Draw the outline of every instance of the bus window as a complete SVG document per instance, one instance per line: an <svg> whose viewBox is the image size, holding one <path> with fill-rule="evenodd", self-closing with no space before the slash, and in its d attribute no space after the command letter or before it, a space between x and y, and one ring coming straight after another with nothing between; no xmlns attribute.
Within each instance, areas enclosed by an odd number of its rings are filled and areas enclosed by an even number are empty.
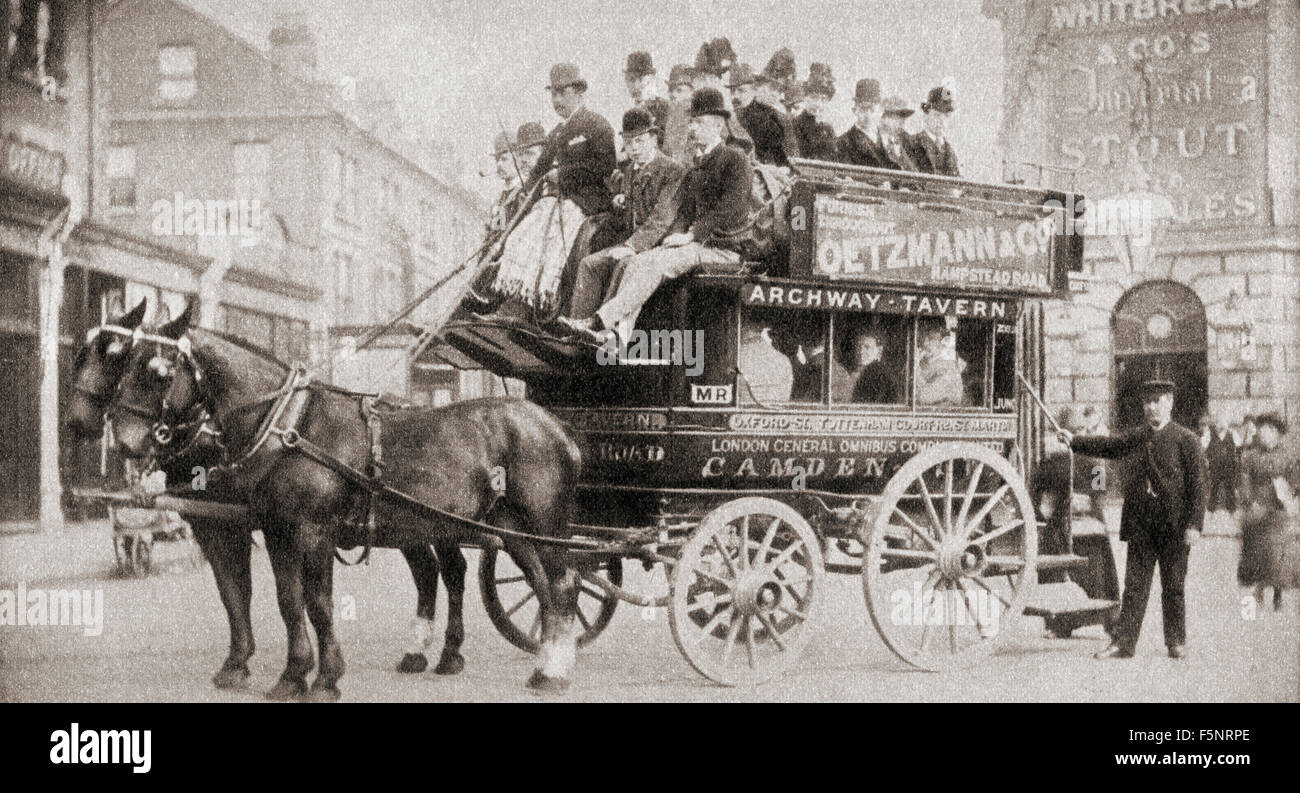
<svg viewBox="0 0 1300 793"><path fill-rule="evenodd" d="M835 318L834 330L836 354L832 366L832 400L834 404L861 404L900 405L906 402L906 378L910 321L903 316L848 314L838 314Z"/></svg>
<svg viewBox="0 0 1300 793"><path fill-rule="evenodd" d="M740 402L753 404L800 403L819 404L823 402L823 364L827 324L825 315L814 312L759 307L742 310L737 367L740 373L737 385Z"/></svg>
<svg viewBox="0 0 1300 793"><path fill-rule="evenodd" d="M917 321L916 405L923 406L968 407L988 408L987 390L993 323L985 320L925 318Z"/></svg>

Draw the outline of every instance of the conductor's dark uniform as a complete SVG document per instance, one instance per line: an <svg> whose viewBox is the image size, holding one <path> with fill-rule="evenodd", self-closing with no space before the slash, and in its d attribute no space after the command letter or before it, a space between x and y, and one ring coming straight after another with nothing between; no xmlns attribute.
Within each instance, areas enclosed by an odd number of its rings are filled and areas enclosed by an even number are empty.
<svg viewBox="0 0 1300 793"><path fill-rule="evenodd" d="M1071 444L1074 451L1093 457L1112 459L1134 458L1133 475L1126 484L1121 517L1120 540L1129 543L1121 612L1112 632L1113 643L1122 655L1131 655L1138 639L1147 605L1154 567L1160 565L1164 638L1171 652L1180 651L1186 640L1184 587L1189 548L1184 537L1187 530L1202 530L1206 496L1206 466L1199 439L1191 430L1171 421L1158 430L1146 425L1117 436L1074 437Z"/></svg>

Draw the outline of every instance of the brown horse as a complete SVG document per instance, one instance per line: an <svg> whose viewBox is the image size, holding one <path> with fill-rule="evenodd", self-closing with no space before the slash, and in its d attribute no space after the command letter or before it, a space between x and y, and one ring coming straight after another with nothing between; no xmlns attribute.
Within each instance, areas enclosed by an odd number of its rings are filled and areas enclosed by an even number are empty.
<svg viewBox="0 0 1300 793"><path fill-rule="evenodd" d="M250 678L248 662L254 651L250 612L252 586L250 570L251 532L263 526L211 517L189 516L189 522L205 557L209 561L229 623L230 643L228 655L212 679L215 686L224 689L246 689ZM457 674L465 665L459 650L464 639L463 599L466 562L458 545L450 543L436 549L437 556L427 543L401 548L417 588L417 614L412 623L413 641L396 667L403 672L420 672L428 667L425 652L433 640L432 624L435 614L438 578L441 573L448 590L449 609L444 648L435 670L439 674ZM134 331L139 328L148 305L143 300L135 309L92 332L74 361L73 389L63 406L64 423L75 436L85 439L100 437L105 410L116 393L134 342ZM158 458L169 482L192 482L196 470L220 465L223 450L219 443L195 426L178 433ZM221 502L239 497L228 480L204 478L204 487L186 493L186 498Z"/></svg>
<svg viewBox="0 0 1300 793"><path fill-rule="evenodd" d="M357 534L343 519L367 493L363 474L373 461L371 436L357 396L320 384L304 383L299 374L270 356L222 334L189 327L189 310L134 348L108 412L119 444L127 455L142 459L158 452L162 425L182 424L204 410L220 428L227 453L235 462L228 472L240 500L266 526L267 548L276 574L281 612L290 634L288 663L278 686L298 686L314 664L302 616L304 609L317 634L321 668L310 689L313 699L336 699L344 664L333 626L333 549ZM543 539L566 537L581 463L578 448L559 421L536 405L520 399L478 399L432 409L389 410L382 415L383 484L411 497L420 507L386 496L375 496L376 547L402 547L436 537L440 542L483 541L480 529L449 516L485 522L510 531L502 542L537 592L542 615L542 648L529 687L554 691L567 689L575 657L577 576L561 550Z"/></svg>

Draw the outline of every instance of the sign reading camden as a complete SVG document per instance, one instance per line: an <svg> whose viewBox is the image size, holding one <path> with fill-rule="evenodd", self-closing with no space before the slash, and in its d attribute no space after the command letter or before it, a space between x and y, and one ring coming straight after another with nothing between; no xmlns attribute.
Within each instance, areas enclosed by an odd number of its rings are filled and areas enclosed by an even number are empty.
<svg viewBox="0 0 1300 793"><path fill-rule="evenodd" d="M1269 38L1267 0L1140 1L1126 3L1062 0L1052 4L1044 49L1051 52L1033 90L1046 123L1041 136L1047 160L1080 173L1079 190L1096 202L1148 192L1167 200L1172 223L1225 225L1267 222L1267 58Z"/></svg>
<svg viewBox="0 0 1300 793"><path fill-rule="evenodd" d="M866 203L818 193L814 210L815 272L825 277L967 288L977 290L1040 294L1050 294L1050 256L1055 234L1055 220L1051 215L1040 219L1001 216L968 208L957 211L932 211L924 206L901 203Z"/></svg>

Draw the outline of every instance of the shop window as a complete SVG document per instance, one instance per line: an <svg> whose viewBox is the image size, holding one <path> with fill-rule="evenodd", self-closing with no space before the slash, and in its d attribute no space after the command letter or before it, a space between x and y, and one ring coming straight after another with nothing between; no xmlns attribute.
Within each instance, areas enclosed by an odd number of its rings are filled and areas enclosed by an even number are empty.
<svg viewBox="0 0 1300 793"><path fill-rule="evenodd" d="M197 93L197 81L196 77L197 55L193 45L168 45L158 49L159 78L157 97L160 102L170 104L183 104L189 102Z"/></svg>
<svg viewBox="0 0 1300 793"><path fill-rule="evenodd" d="M907 405L908 383L909 340L912 322L909 318L894 314L835 314L833 355L823 357L831 367L831 403L838 405Z"/></svg>
<svg viewBox="0 0 1300 793"><path fill-rule="evenodd" d="M107 154L106 173L109 185L109 207L116 209L135 209L137 205L136 187L137 179L137 151L135 146L128 145L108 146Z"/></svg>

